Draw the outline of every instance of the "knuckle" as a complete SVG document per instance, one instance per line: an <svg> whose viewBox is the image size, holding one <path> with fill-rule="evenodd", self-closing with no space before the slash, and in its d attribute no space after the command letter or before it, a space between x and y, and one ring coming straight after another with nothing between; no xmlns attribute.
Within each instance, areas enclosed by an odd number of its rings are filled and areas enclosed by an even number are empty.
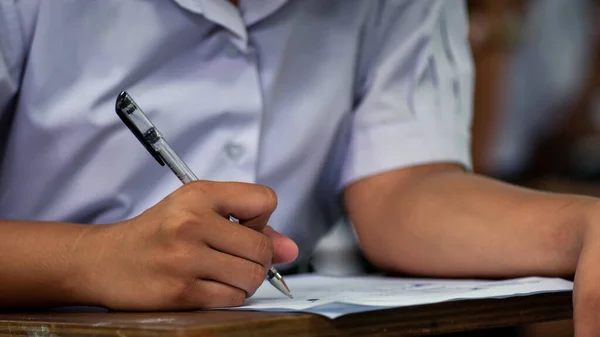
<svg viewBox="0 0 600 337"><path fill-rule="evenodd" d="M178 199L190 200L196 200L206 195L209 191L210 187L208 182L200 180L196 181L193 181L189 183L183 185L178 188L174 194Z"/></svg>
<svg viewBox="0 0 600 337"><path fill-rule="evenodd" d="M209 293L204 295L204 298L200 306L204 308L229 307L233 307L243 305L246 299L246 292L241 289L229 286L229 287L220 288L218 292L214 291L214 289Z"/></svg>
<svg viewBox="0 0 600 337"><path fill-rule="evenodd" d="M243 290L235 288L231 288L231 290L228 295L227 293L226 305L229 306L239 306L243 305L246 299L246 294Z"/></svg>
<svg viewBox="0 0 600 337"><path fill-rule="evenodd" d="M198 226L204 224L201 220L204 216L205 210L201 207L197 207L203 203L198 202L198 197L192 197L193 199L187 199L187 196L199 192L189 191L180 191L177 196L169 196L170 200L168 205L159 216L162 224L166 232L174 235L185 234L190 234L190 231L197 230Z"/></svg>
<svg viewBox="0 0 600 337"><path fill-rule="evenodd" d="M181 211L165 219L164 219L158 234L160 241L166 245L167 251L164 252L181 258L193 255L192 248L204 247L204 235L206 223L196 216L185 211Z"/></svg>
<svg viewBox="0 0 600 337"><path fill-rule="evenodd" d="M275 210L276 206L277 208L278 200L277 195L275 191L271 188L263 185L260 190L262 203L263 201L264 203L264 207L270 210Z"/></svg>
<svg viewBox="0 0 600 337"><path fill-rule="evenodd" d="M190 213L186 211L181 210L175 212L171 215L170 219L167 223L170 229L176 237L190 237L191 232L195 231L199 223L197 217Z"/></svg>
<svg viewBox="0 0 600 337"><path fill-rule="evenodd" d="M247 291L250 297L258 288L262 284L266 274L265 268L258 264L254 263L250 263L249 269L247 274L249 283Z"/></svg>
<svg viewBox="0 0 600 337"><path fill-rule="evenodd" d="M182 279L178 280L175 284L171 286L172 292L172 302L177 303L183 303L187 301L191 297L194 292L196 281L192 278L188 279Z"/></svg>
<svg viewBox="0 0 600 337"><path fill-rule="evenodd" d="M258 239L256 243L256 249L258 258L261 262L263 266L269 265L272 259L274 248L273 244L270 238L265 235L261 234Z"/></svg>

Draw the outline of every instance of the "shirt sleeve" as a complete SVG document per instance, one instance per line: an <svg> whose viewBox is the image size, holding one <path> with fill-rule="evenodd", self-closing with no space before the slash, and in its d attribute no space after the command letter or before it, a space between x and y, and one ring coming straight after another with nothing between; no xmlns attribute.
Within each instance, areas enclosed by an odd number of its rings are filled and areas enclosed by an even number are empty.
<svg viewBox="0 0 600 337"><path fill-rule="evenodd" d="M470 137L473 91L473 66L468 41L468 26L465 2L460 0L389 1L381 2L382 6L375 11L367 42L362 52L367 55L365 71L359 71L358 97L351 128L348 149L342 170L341 181L342 188L357 180L386 171L422 164L438 162L460 163L466 170L471 170Z"/></svg>
<svg viewBox="0 0 600 337"><path fill-rule="evenodd" d="M4 126L6 117L18 90L24 51L24 42L23 37L21 15L14 0L8 0L6 1L0 1L0 120Z"/></svg>

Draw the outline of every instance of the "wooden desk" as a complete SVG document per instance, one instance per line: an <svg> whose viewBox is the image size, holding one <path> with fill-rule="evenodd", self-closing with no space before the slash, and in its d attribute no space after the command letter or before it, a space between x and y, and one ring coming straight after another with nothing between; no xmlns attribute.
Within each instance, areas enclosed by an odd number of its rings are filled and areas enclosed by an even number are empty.
<svg viewBox="0 0 600 337"><path fill-rule="evenodd" d="M497 327L505 327L572 318L571 293L552 293L502 299L457 301L430 305L377 311L346 316L335 320L329 320L320 316L305 314L215 311L195 312L125 313L103 312L60 312L9 314L0 314L0 336L34 336L38 337L79 336L233 336L281 337L320 336L420 336Z"/></svg>

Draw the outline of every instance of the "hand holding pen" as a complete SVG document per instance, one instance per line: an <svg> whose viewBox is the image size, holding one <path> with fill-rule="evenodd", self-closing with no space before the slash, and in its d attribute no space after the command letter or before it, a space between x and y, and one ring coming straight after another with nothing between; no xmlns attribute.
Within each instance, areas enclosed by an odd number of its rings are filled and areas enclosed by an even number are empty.
<svg viewBox="0 0 600 337"><path fill-rule="evenodd" d="M187 211L188 215L182 230L194 234L204 234L206 255L198 257L198 261L190 261L189 270L204 264L205 270L198 275L199 282L203 280L222 284L231 288L243 289L248 297L253 294L264 278L266 268L266 277L272 285L291 298L290 291L282 277L271 265L275 248L284 246L283 256L295 258L297 247L288 239L274 231L265 224L276 205L276 198L273 192L266 187L253 184L235 183L223 183L200 181L163 138L161 134L127 93L123 92L119 96L116 103L116 112L123 121L157 161L162 165L166 164L185 185L164 200L173 202L174 197L183 193L184 197L191 198L196 194L198 198L210 203L219 201L221 205L210 205L205 210L199 209L199 200L192 204L189 200L180 200L181 205L173 204L185 209L186 205L190 207ZM273 243L270 238L261 232L270 233L285 243L278 245ZM257 282L256 275L260 272L261 282ZM220 214L210 214L213 210L218 210ZM211 190L210 194L206 193L207 184ZM237 218L242 219L242 224L237 224ZM207 229L209 222L214 228ZM229 196L219 200L225 193ZM179 191L185 188L186 192ZM238 191L233 193L232 188Z"/></svg>
<svg viewBox="0 0 600 337"><path fill-rule="evenodd" d="M106 307L118 311L141 311L190 310L241 306L263 283L266 273L272 263L289 262L295 257L296 251L289 246L290 240L271 232L266 223L276 204L265 188L252 184L205 181L194 181L180 187L163 199L137 216L112 224L92 226L72 246L78 254L71 259L79 262L68 274L71 297L65 299L65 305L81 305ZM229 221L226 214L235 214L242 219L250 219L239 224Z"/></svg>

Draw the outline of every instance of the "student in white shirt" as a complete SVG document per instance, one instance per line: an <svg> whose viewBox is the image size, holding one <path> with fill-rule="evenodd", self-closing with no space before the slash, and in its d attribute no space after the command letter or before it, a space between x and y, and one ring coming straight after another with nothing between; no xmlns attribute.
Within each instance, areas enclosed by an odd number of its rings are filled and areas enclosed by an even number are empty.
<svg viewBox="0 0 600 337"><path fill-rule="evenodd" d="M386 1L346 0L243 0L237 6L224 0L128 0L78 1L0 0L0 108L2 123L2 160L0 168L0 286L0 306L5 308L83 304L133 310L181 309L239 305L261 285L267 266L274 262L282 272L305 260L317 241L342 214L352 222L364 254L381 269L428 276L510 277L525 275L571 276L576 270L575 310L578 336L591 336L597 323L600 238L598 200L586 197L548 194L517 188L471 174L469 147L473 70L467 40L467 23L464 3L457 0ZM121 89L130 93L202 181L182 186L169 170L157 165L116 116L113 103ZM239 218L245 227L228 222L227 213Z"/></svg>

